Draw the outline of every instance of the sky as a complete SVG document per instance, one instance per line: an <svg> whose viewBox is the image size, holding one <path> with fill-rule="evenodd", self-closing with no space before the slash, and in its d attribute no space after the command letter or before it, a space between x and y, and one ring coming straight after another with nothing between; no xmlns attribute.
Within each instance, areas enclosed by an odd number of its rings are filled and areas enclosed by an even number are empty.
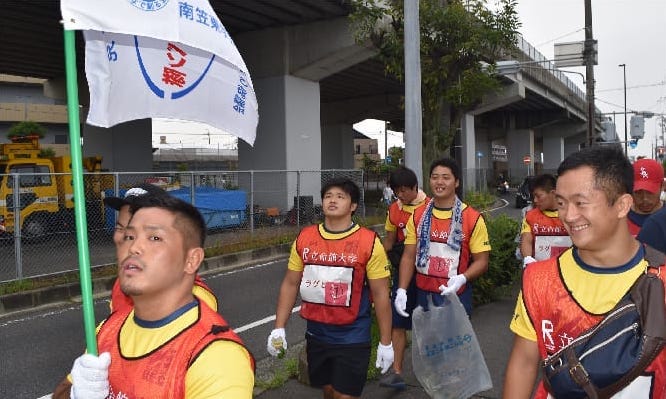
<svg viewBox="0 0 666 399"><path fill-rule="evenodd" d="M624 81L622 64L626 64L626 106L628 111L647 111L666 114L666 0L592 0L592 37L598 41L598 65L594 66L595 86L595 106L605 113L620 112L615 116L616 130L620 139L624 141ZM583 41L585 37L584 26L584 0L518 0L518 11L522 26L519 30L525 39L535 47L548 59L554 59L554 43ZM657 117L645 120L645 139L640 140L636 149L629 148L629 156L643 155L652 157L655 136L659 136L659 145L661 145L661 128L657 122ZM585 89L580 76L576 74L568 74L570 79ZM585 73L585 66L561 69ZM631 117L630 113L627 117L627 125Z"/></svg>
<svg viewBox="0 0 666 399"><path fill-rule="evenodd" d="M666 114L666 0L592 0L593 36L598 42L598 64L594 69L595 79L596 107L613 118L612 112L616 112L615 121L620 140L624 140L624 81L622 64L626 64L626 106L628 111L649 111L659 114ZM519 30L523 37L548 59L554 59L554 43L584 41L584 0L518 0L518 13L522 26ZM210 147L235 148L234 140L220 131L203 125L188 125L189 135L174 136L173 131L182 131L182 126L176 122L156 121L154 125L153 145L159 144L159 136L167 131L167 144L161 147L180 147L207 146L210 138ZM651 157L656 136L661 146L661 130L656 117L645 120L645 138L640 140L636 149L629 148L629 156L645 155ZM382 121L366 120L353 126L358 130L372 138L378 139L379 152L384 156L384 125ZM388 147L403 145L402 134L388 130ZM572 73L567 76L585 90L581 75ZM585 74L585 67L570 67L562 69ZM627 114L628 125L632 114Z"/></svg>

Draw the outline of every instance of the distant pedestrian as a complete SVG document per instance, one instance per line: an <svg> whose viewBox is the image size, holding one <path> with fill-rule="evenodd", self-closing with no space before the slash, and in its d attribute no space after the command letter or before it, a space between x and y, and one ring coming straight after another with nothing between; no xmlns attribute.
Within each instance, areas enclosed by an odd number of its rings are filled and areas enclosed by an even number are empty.
<svg viewBox="0 0 666 399"><path fill-rule="evenodd" d="M383 200L385 205L388 206L396 199L395 194L390 185L390 180L386 180L385 186L382 192Z"/></svg>
<svg viewBox="0 0 666 399"><path fill-rule="evenodd" d="M361 396L367 377L367 371L370 359L371 325L371 307L373 303L379 331L376 365L385 374L390 367L394 356L391 340L390 267L386 254L376 233L355 223L352 218L360 199L360 188L350 179L331 179L321 188L322 208L325 217L323 223L306 227L302 230L293 244L285 276L282 282L277 304L275 326L267 340L267 351L275 357L287 348L285 328L299 293L302 301L300 315L307 320L306 341L309 381L312 386L323 388L323 398L357 398Z"/></svg>

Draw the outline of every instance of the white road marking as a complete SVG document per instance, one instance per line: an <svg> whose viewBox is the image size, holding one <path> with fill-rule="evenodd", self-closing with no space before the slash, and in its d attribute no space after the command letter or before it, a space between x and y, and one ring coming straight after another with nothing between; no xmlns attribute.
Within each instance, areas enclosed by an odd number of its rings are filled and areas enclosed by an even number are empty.
<svg viewBox="0 0 666 399"><path fill-rule="evenodd" d="M277 316L273 315L253 322L237 328L233 328L233 329L236 333L240 333L270 322L275 320ZM301 306L297 306L293 308L291 313L294 313L300 311Z"/></svg>

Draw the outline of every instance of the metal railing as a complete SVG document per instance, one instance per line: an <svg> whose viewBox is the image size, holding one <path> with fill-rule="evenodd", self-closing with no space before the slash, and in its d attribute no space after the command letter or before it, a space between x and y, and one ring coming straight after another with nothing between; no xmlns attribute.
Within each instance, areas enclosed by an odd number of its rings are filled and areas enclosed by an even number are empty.
<svg viewBox="0 0 666 399"><path fill-rule="evenodd" d="M110 196L123 196L127 189L146 182L159 185L172 195L194 204L204 217L208 228L207 246L232 243L271 229L278 235L281 229L298 230L301 226L322 220L320 191L323 183L332 177L348 177L362 188L364 176L361 170L263 171L247 171L148 172L144 173L85 173L84 179L90 262L92 268L116 263L116 252L111 238L117 215L115 211L103 205L103 198ZM63 187L59 187L60 194L43 194L48 185L55 181L71 183L71 174L0 174L0 185L5 198L0 198L0 216L4 216L7 231L0 235L0 282L5 282L78 270L78 264L75 229L73 221L73 203L77 201ZM363 196L356 213L364 218L366 209Z"/></svg>

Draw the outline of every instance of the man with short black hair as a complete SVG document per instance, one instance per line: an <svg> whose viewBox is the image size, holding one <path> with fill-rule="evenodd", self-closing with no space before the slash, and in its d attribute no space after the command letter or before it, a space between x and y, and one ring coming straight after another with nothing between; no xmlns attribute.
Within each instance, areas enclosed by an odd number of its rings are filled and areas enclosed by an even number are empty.
<svg viewBox="0 0 666 399"><path fill-rule="evenodd" d="M390 268L386 254L376 233L355 223L352 218L360 199L360 189L353 181L344 178L328 180L321 190L322 208L324 215L323 223L305 227L299 234L292 247L287 269L281 285L276 310L276 317L274 327L267 340L267 351L273 356L277 356L287 348L285 328L299 293L302 301L300 315L307 320L306 341L309 381L312 386L322 388L324 399L348 399L360 397L366 382L370 355L372 305L373 303L379 331L376 365L384 373L390 368L394 356L391 341L391 311L389 282Z"/></svg>
<svg viewBox="0 0 666 399"><path fill-rule="evenodd" d="M557 257L534 263L525 269L522 280L522 286L509 327L516 335L507 367L503 393L504 399L551 398L543 382L539 382L536 394L531 396L539 371L540 362L559 351L601 320L626 294L640 275L646 272L645 248L631 236L626 218L633 202L631 193L634 186L632 165L621 150L614 147L592 146L570 155L559 165L556 189L559 216L570 235L574 246ZM655 399L666 399L666 350L662 352L644 371L615 397ZM666 276L661 272L661 280L666 286ZM604 368L609 370L615 365L609 364Z"/></svg>
<svg viewBox="0 0 666 399"><path fill-rule="evenodd" d="M75 360L70 375L54 391L53 399L84 399L169 397L190 398L251 398L254 384L254 360L237 336L221 316L192 293L196 274L204 258L203 244L205 239L206 227L203 218L194 206L172 196L140 195L131 203L132 216L124 231L124 239L118 250L122 256L118 272L118 278L122 292L132 298L132 305L123 307L111 313L98 327L96 339L100 355L84 354Z"/></svg>

